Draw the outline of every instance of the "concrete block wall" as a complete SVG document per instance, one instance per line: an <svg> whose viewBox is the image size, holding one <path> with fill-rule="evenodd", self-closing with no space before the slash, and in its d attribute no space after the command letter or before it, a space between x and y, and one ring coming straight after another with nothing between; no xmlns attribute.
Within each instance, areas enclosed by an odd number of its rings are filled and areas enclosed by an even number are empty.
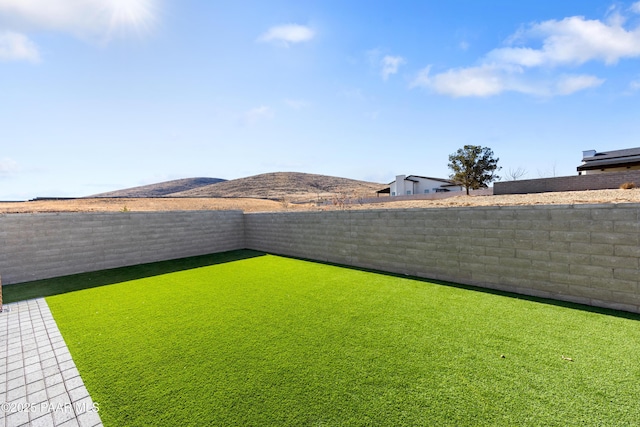
<svg viewBox="0 0 640 427"><path fill-rule="evenodd" d="M621 204L617 205L587 205L490 207L427 209L245 214L245 239L248 248L279 254L301 257L479 286L640 313L640 204Z"/></svg>
<svg viewBox="0 0 640 427"><path fill-rule="evenodd" d="M129 213L72 213L0 215L0 270L3 285L76 273L244 248L491 288L640 313L640 204L601 204L593 205L486 207L391 210L352 210L323 212L243 213L239 211L212 211Z"/></svg>
<svg viewBox="0 0 640 427"><path fill-rule="evenodd" d="M594 174L523 180L494 182L493 194L497 195L504 194L522 194L548 192L571 191L579 191L605 189L617 189L622 184L626 182L633 182L640 187L640 170L629 170L620 172L610 172Z"/></svg>
<svg viewBox="0 0 640 427"><path fill-rule="evenodd" d="M0 272L3 285L90 271L245 248L242 211L176 211L168 212L61 213L20 214L0 215Z"/></svg>

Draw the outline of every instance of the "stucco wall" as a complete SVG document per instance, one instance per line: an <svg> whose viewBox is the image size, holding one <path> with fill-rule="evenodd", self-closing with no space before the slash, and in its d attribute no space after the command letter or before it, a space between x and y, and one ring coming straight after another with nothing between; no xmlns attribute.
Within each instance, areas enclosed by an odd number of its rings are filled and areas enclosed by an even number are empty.
<svg viewBox="0 0 640 427"><path fill-rule="evenodd" d="M628 170L623 172L615 172L547 178L523 180L494 182L493 187L493 194L497 195L504 194L519 194L566 191L577 191L607 189L617 189L622 184L626 182L635 182L636 186L640 186L640 171L636 170Z"/></svg>
<svg viewBox="0 0 640 427"><path fill-rule="evenodd" d="M636 312L640 312L640 221L640 205L634 204L615 205L591 205L465 208L245 214L246 243L248 248L282 254L486 287Z"/></svg>
<svg viewBox="0 0 640 427"><path fill-rule="evenodd" d="M242 211L183 211L185 212L69 213L0 215L0 273L4 284L8 284L95 270L198 255L244 248L243 215Z"/></svg>

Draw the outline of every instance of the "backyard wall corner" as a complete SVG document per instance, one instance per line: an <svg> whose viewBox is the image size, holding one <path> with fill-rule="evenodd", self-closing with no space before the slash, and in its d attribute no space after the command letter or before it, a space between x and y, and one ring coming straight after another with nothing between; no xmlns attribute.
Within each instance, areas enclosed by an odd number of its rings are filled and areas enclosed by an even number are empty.
<svg viewBox="0 0 640 427"><path fill-rule="evenodd" d="M375 210L320 212L258 213L245 215L246 244L249 248L279 254L331 262L536 296L640 313L640 204L599 204L595 205L497 206L489 207Z"/></svg>
<svg viewBox="0 0 640 427"><path fill-rule="evenodd" d="M502 290L517 293L640 313L640 204L619 204L508 206L413 209L397 209L251 213L236 211L213 211L25 214L0 215L0 272L4 285L71 274L246 248L265 252Z"/></svg>
<svg viewBox="0 0 640 427"><path fill-rule="evenodd" d="M242 211L174 211L170 212L58 213L16 214L0 215L0 271L5 285L84 272L240 249L245 247Z"/></svg>

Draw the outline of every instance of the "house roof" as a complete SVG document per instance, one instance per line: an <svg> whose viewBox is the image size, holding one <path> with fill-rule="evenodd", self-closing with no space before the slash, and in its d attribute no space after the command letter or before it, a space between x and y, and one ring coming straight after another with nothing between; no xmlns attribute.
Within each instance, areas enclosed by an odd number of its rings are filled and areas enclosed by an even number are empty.
<svg viewBox="0 0 640 427"><path fill-rule="evenodd" d="M438 178L421 176L415 175L410 175L405 177L405 181L418 182L419 182L419 180L414 178L426 179L441 182L446 184L442 186L459 186L454 181L447 179ZM394 184L397 181L395 180L391 182L388 185Z"/></svg>
<svg viewBox="0 0 640 427"><path fill-rule="evenodd" d="M591 161L616 158L621 158L640 155L640 146L635 148L609 151L607 152L597 152L592 156L583 158L583 161L587 162Z"/></svg>
<svg viewBox="0 0 640 427"><path fill-rule="evenodd" d="M626 149L604 152L598 152L592 156L584 157L581 165L577 167L577 171L599 169L604 167L623 166L630 166L640 164L640 147Z"/></svg>
<svg viewBox="0 0 640 427"><path fill-rule="evenodd" d="M433 177L429 177L413 175L410 175L404 179L416 182L418 181L414 179L410 179L413 177L416 178L425 179L442 182L448 184L454 184L454 182L448 179L437 178Z"/></svg>

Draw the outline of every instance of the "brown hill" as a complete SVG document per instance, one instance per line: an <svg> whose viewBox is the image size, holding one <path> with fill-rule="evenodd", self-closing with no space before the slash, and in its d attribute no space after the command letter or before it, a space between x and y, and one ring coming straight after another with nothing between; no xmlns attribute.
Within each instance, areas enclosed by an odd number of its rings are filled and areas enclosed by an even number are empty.
<svg viewBox="0 0 640 427"><path fill-rule="evenodd" d="M382 184L337 177L313 174L293 172L277 172L257 175L213 184L177 193L173 193L170 197L236 197L259 198L277 200L285 200L293 202L310 202L343 197L375 197L375 192L387 186Z"/></svg>
<svg viewBox="0 0 640 427"><path fill-rule="evenodd" d="M191 190L216 183L226 181L223 179L215 178L196 177L198 178L190 178L174 180L153 184L97 194L89 197L104 198L138 198L161 197L170 195L173 193Z"/></svg>

